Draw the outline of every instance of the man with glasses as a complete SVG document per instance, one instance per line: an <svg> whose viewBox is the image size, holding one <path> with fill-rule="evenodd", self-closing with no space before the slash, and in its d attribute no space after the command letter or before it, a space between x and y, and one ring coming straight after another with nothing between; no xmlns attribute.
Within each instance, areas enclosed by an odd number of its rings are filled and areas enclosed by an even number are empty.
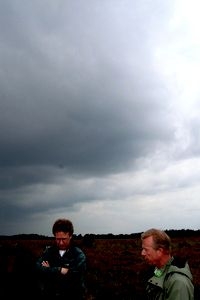
<svg viewBox="0 0 200 300"><path fill-rule="evenodd" d="M84 299L85 289L84 280L86 268L86 257L82 250L78 246L73 245L72 240L73 235L74 231L73 225L71 221L66 219L59 219L54 222L52 229L52 232L55 238L55 245L47 247L40 258L36 261L36 267L39 272L40 276L40 290L41 290L43 299L55 298L56 299L67 299L80 300Z"/></svg>

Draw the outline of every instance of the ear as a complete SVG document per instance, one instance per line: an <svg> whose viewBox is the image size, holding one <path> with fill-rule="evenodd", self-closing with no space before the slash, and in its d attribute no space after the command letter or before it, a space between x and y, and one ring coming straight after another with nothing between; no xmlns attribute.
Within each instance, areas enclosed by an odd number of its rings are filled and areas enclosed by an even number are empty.
<svg viewBox="0 0 200 300"><path fill-rule="evenodd" d="M163 248L158 248L157 250L161 256L162 254L163 256L164 250Z"/></svg>

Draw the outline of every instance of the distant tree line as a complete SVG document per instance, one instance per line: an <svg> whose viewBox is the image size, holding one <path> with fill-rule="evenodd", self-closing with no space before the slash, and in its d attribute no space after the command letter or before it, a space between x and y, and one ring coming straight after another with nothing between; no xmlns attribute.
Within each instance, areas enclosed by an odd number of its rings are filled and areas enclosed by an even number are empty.
<svg viewBox="0 0 200 300"><path fill-rule="evenodd" d="M79 234L78 235L74 234L74 236L73 236L75 240L90 239L128 239L140 237L141 233L140 231L139 233L123 234L114 234L110 233L106 234L87 234L83 235ZM46 239L47 240L51 240L55 238L52 236L48 236L36 234L19 234L17 235L0 235L0 239L3 240L8 240L6 239L14 240L18 239L25 240L42 240ZM200 229L196 230L188 229L181 229L177 230L171 229L167 229L169 230L165 230L169 235L171 238L178 237L184 237L199 236L200 234Z"/></svg>

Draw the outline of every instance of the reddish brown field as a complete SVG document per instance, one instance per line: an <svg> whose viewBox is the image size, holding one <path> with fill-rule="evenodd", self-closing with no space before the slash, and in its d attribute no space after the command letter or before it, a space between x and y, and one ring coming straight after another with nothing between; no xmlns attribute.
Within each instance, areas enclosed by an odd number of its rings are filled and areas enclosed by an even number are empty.
<svg viewBox="0 0 200 300"><path fill-rule="evenodd" d="M87 257L87 274L86 278L87 294L86 300L112 298L112 299L129 300L144 299L144 280L143 275L147 268L141 256L141 250L140 235L124 239L106 239L94 238L85 240L79 239L74 241L85 253ZM0 259L0 273L6 285L6 280L10 280L11 276L16 275L20 279L16 284L19 295L22 290L22 280L24 280L29 289L34 288L34 285L29 285L27 273L32 270L32 266L37 258L46 246L54 242L50 240L1 240L1 249L6 248L1 254ZM181 233L181 236L172 237L173 249L173 254L187 257L194 279L195 288L198 289L200 285L200 270L199 266L200 246L200 234L189 237L183 237ZM16 270L16 252L12 249L17 249L18 256L21 252L21 257L28 254L27 258L31 259L31 265L26 265L28 260L24 260L24 266L20 264L20 268ZM31 278L34 284L34 271ZM7 261L7 266L5 262L5 256Z"/></svg>

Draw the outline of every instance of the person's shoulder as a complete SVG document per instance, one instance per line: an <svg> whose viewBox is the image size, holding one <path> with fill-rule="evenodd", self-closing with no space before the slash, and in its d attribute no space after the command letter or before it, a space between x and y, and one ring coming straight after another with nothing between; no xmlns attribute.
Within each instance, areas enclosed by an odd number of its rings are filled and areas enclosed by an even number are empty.
<svg viewBox="0 0 200 300"><path fill-rule="evenodd" d="M53 253L57 251L57 249L55 245L47 245L44 250L45 253Z"/></svg>
<svg viewBox="0 0 200 300"><path fill-rule="evenodd" d="M74 244L71 248L73 251L78 252L83 252L83 250L79 247L75 245Z"/></svg>
<svg viewBox="0 0 200 300"><path fill-rule="evenodd" d="M187 259L188 258L180 257L174 257L169 268L168 273L174 273L174 277L179 278L181 279L183 275L183 278L186 277L192 280L192 276L189 265Z"/></svg>
<svg viewBox="0 0 200 300"><path fill-rule="evenodd" d="M85 256L84 252L83 251L80 247L76 246L72 245L74 246L70 246L72 247L70 248L72 253L76 254L77 255L84 255Z"/></svg>

